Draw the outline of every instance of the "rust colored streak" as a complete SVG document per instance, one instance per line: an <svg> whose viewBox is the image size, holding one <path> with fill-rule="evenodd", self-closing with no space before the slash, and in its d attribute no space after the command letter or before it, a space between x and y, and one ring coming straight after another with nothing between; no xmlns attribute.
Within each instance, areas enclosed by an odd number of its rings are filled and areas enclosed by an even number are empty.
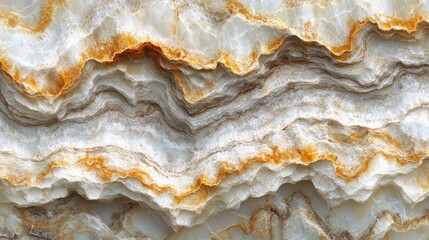
<svg viewBox="0 0 429 240"><path fill-rule="evenodd" d="M245 7L240 1L234 0L228 0L227 3L227 7L230 13L233 14L239 14L243 16L247 19L253 21L261 22L266 23L272 23L275 21L274 20L262 14L254 14ZM279 22L276 23L279 24Z"/></svg>
<svg viewBox="0 0 429 240"><path fill-rule="evenodd" d="M189 54L185 49L173 49L166 46L158 45L148 42L142 42L129 34L120 34L107 41L96 42L94 47L88 49L82 53L80 62L70 68L51 75L51 83L49 87L45 89L39 87L33 75L22 77L17 69L4 57L0 55L0 61L2 70L8 75L29 94L39 93L43 96L49 98L56 98L63 92L69 89L81 75L85 63L90 60L94 60L100 63L111 63L115 61L118 56L129 55L140 55L146 48L156 53L160 56L173 60L183 60L196 66L212 65L216 61L206 61L202 57ZM227 61L230 68L236 69L238 65L227 54L222 56L229 61ZM203 94L197 92L195 98ZM256 59L256 55L252 57Z"/></svg>
<svg viewBox="0 0 429 240"><path fill-rule="evenodd" d="M353 51L356 38L359 32L368 24L375 24L381 31L400 30L404 30L409 34L416 32L420 24L427 21L426 18L420 15L416 15L407 19L402 19L389 16L379 16L378 18L370 17L350 24L351 28L347 40L344 44L337 46L326 46L337 59L345 61L351 56L351 52ZM237 0L228 0L227 4L229 11L233 14L240 14L248 20L273 25L282 29L289 28L285 23L279 20L271 18L262 14L254 14L249 10L240 2ZM318 41L316 33L312 31L310 22L306 22L304 25L304 32L302 37L306 40L309 41L319 42L323 47L325 45Z"/></svg>
<svg viewBox="0 0 429 240"><path fill-rule="evenodd" d="M151 178L150 174L141 169L135 168L128 170L121 171L121 170L110 168L106 165L105 161L106 161L103 157L97 156L91 158L87 152L85 157L79 159L77 162L84 165L88 171L95 171L97 175L102 181L107 182L111 182L114 176L118 176L120 178L131 178L139 180L143 186L147 188L152 190L158 194L165 193L163 192L169 191L174 192L173 188L168 186L164 187L152 182L155 181Z"/></svg>
<svg viewBox="0 0 429 240"><path fill-rule="evenodd" d="M384 31L399 30L406 31L408 35L415 33L421 23L426 22L425 18L419 15L417 15L407 19L400 19L392 17L386 16L379 16L384 18L384 22L374 18L367 18L361 21L352 24L351 30L349 34L348 38L345 44L337 46L328 47L330 51L334 54L337 59L342 60L347 60L351 55L351 53L355 47L356 38L359 33L366 25L373 24L377 25L378 29Z"/></svg>
<svg viewBox="0 0 429 240"><path fill-rule="evenodd" d="M195 90L187 83L185 77L183 76L181 71L173 69L169 71L173 74L175 80L179 86L182 91L183 95L188 102L195 102L204 98L205 97L205 93L206 89L207 91L213 89L214 85L212 82L207 82L205 83L203 88L199 88Z"/></svg>
<svg viewBox="0 0 429 240"><path fill-rule="evenodd" d="M230 177L242 174L246 172L253 167L266 164L279 165L287 163L295 163L303 165L308 165L320 160L326 160L331 162L334 166L336 175L346 181L352 181L368 171L370 164L376 156L383 156L387 159L393 160L400 164L416 163L428 156L428 152L417 152L413 149L403 150L400 143L387 133L374 132L367 132L363 134L354 136L352 143L348 142L347 144L361 144L371 138L377 138L384 142L390 143L396 149L394 152L405 152L405 155L395 154L378 150L371 150L370 152L360 155L360 163L352 167L346 166L332 153L319 151L315 147L308 145L301 148L295 148L280 150L278 146L273 146L269 152L263 153L253 157L241 160L240 165L231 165L226 161L219 163L217 173L211 177L203 174L197 177L194 184L184 189L177 189L173 186L160 184L146 171L138 167L123 170L115 168L109 166L106 159L100 156L92 156L88 153L74 164L68 163L62 160L50 163L45 169L35 177L36 183L40 183L52 173L53 169L58 168L83 165L88 172L95 172L96 176L104 182L111 182L117 179L122 179L129 178L138 180L145 188L149 189L158 194L171 193L174 197L175 204L197 206L203 203L215 190L224 180ZM28 173L24 173L20 177L12 175L3 175L2 178L17 186L26 184L31 186L34 182L31 176L35 174Z"/></svg>
<svg viewBox="0 0 429 240"><path fill-rule="evenodd" d="M21 76L19 70L10 63L5 57L0 55L0 61L2 70L8 75L29 94L40 94L45 97L50 98L56 98L71 87L80 76L85 63L90 60L94 60L101 63L113 63L118 55L133 55L137 52L139 53L146 49L152 49L161 56L173 60L183 61L187 63L191 66L198 69L205 68L209 69L216 67L217 63L221 63L237 74L244 74L249 72L252 65L260 58L260 52L252 52L247 62L239 63L227 52L219 52L217 59L206 59L200 55L191 54L185 49L177 48L173 48L159 44L153 43L147 40L138 39L129 34L123 33L113 37L107 41L98 41L91 47L82 52L80 61L73 66L65 70L50 74L50 82L49 87L43 88L38 86L36 77L32 74L25 76ZM416 16L406 20L391 18L386 18L387 20L381 23L376 20L371 18L355 23L351 29L347 42L341 46L327 47L336 58L342 60L349 58L354 47L356 36L366 24L376 24L380 30L386 31L391 30L404 30L408 33L413 33L417 30L419 23L426 21L422 16ZM233 13L238 13L247 17L251 20L263 22L270 22L271 20L266 17L259 16L254 16L241 5L235 1L231 1L230 8ZM269 53L271 53L278 49L285 38L279 38L266 46ZM43 24L39 23L35 29L44 29L49 21L43 20ZM190 99L194 98L197 99L203 95L202 92L196 92L195 96L189 95ZM49 14L43 19L50 19ZM48 4L50 11L54 8Z"/></svg>
<svg viewBox="0 0 429 240"><path fill-rule="evenodd" d="M15 186L18 186L31 184L31 178L30 180L31 175L32 174L27 172L25 173L26 172L22 173L23 176L16 177L16 176L9 174L1 177L11 184Z"/></svg>
<svg viewBox="0 0 429 240"><path fill-rule="evenodd" d="M120 171L108 168L105 164L103 159L98 157L94 158L86 158L85 162L88 170L95 170L101 179L105 181L111 181L114 174L122 178L131 177L139 180L143 186L153 190L159 194L168 191L174 194L176 204L185 203L191 205L199 205L205 200L214 187L218 186L228 177L242 174L254 165L263 164L274 164L278 165L287 162L298 161L298 163L305 165L321 160L327 160L331 162L335 165L335 174L347 181L352 181L367 171L370 163L379 152L373 151L366 156L361 156L360 164L353 168L346 167L337 161L337 157L330 153L318 154L316 149L310 146L281 151L275 145L270 153L266 153L244 160L240 166L233 166L223 161L219 166L219 170L214 178L210 178L204 175L200 175L196 180L194 185L190 186L185 192L180 192L170 186L163 186L159 185L151 178L149 174L139 169L133 169L129 171ZM404 158L397 156L391 156L383 154L386 158L391 158L404 163L413 162L417 159L421 160L425 155L422 153L416 155L408 156Z"/></svg>
<svg viewBox="0 0 429 240"><path fill-rule="evenodd" d="M39 183L44 179L50 175L55 168L67 167L71 165L66 162L61 160L62 161L55 162L51 162L46 168L45 170L40 173L36 180L37 183Z"/></svg>
<svg viewBox="0 0 429 240"><path fill-rule="evenodd" d="M44 5L41 11L39 20L35 26L32 26L22 21L20 16L13 12L9 13L0 13L0 21L3 21L7 27L12 28L20 28L26 31L33 33L40 33L44 32L51 23L52 23L54 14L58 7L64 5L66 1L64 0L47 0Z"/></svg>

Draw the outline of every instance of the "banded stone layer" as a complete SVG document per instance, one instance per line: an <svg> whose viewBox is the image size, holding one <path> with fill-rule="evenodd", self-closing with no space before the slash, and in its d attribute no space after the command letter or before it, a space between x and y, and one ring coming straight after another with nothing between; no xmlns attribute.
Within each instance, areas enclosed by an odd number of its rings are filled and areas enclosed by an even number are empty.
<svg viewBox="0 0 429 240"><path fill-rule="evenodd" d="M75 0L15 1L0 0L0 236L5 238L31 239L36 237L48 239L325 239L429 239L429 233L429 85L429 2L422 0L308 0L248 1L240 0L206 1L201 0L157 1L132 0L86 1Z"/></svg>

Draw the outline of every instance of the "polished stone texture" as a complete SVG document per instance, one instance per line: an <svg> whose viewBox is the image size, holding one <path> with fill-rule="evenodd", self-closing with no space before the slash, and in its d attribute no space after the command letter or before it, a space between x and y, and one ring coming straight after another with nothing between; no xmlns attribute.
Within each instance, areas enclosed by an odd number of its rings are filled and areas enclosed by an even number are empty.
<svg viewBox="0 0 429 240"><path fill-rule="evenodd" d="M13 239L429 239L429 104L429 1L421 0L170 0L97 0L0 0L0 237Z"/></svg>

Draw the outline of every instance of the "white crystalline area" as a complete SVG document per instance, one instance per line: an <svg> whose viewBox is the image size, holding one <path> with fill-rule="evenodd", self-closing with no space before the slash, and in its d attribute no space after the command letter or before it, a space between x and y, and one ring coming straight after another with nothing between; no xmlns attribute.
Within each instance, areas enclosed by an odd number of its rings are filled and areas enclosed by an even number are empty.
<svg viewBox="0 0 429 240"><path fill-rule="evenodd" d="M366 1L362 0L204 1L195 0L163 1L126 0L95 1L50 0L0 1L0 236L9 239L375 239L429 239L429 101L429 2L400 0Z"/></svg>

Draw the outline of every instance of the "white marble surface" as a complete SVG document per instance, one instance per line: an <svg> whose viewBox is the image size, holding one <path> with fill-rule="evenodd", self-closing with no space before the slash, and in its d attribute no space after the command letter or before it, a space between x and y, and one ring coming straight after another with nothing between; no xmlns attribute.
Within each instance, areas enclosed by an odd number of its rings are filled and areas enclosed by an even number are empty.
<svg viewBox="0 0 429 240"><path fill-rule="evenodd" d="M69 0L23 1L0 1L0 236L7 238L30 239L37 237L49 239L385 239L429 239L429 164L426 159L429 154L429 33L429 2L421 0L350 1L346 0L224 1L73 1Z"/></svg>

